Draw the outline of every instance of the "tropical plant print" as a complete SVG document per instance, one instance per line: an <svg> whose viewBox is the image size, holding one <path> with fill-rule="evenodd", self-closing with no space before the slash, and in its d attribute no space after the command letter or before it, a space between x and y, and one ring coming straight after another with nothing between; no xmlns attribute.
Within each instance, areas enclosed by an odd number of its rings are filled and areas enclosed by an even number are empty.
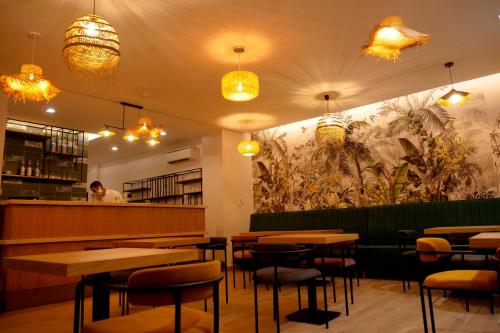
<svg viewBox="0 0 500 333"><path fill-rule="evenodd" d="M254 176L254 204L256 212L274 212L328 208L361 207L412 202L491 198L499 196L500 182L500 111L493 116L485 109L484 96L476 92L471 102L462 106L448 109L436 104L437 97L443 94L443 89L434 89L342 113L345 132L345 141L341 150L333 145L317 143L314 134L317 118L257 132L252 137L261 144L261 152L253 158ZM497 78L500 85L500 74Z"/></svg>

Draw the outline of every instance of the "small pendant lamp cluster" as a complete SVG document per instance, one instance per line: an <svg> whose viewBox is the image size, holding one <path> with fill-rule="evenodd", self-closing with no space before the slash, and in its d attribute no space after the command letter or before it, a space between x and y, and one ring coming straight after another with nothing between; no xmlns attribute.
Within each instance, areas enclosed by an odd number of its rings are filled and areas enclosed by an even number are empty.
<svg viewBox="0 0 500 333"><path fill-rule="evenodd" d="M326 107L327 111L318 121L315 134L317 142L323 145L328 145L334 147L334 149L339 150L343 147L345 140L345 130L343 120L340 114L336 113L331 113L329 109L329 103L330 97L328 94L323 96L326 103Z"/></svg>
<svg viewBox="0 0 500 333"><path fill-rule="evenodd" d="M48 102L60 92L59 88L53 85L48 79L44 78L42 68L39 66L34 64L36 40L40 37L40 34L36 32L29 32L28 37L32 39L33 43L32 50L32 58L30 64L23 64L19 74L7 75L0 76L0 84L4 92L16 102L19 101Z"/></svg>
<svg viewBox="0 0 500 333"><path fill-rule="evenodd" d="M118 127L109 125L104 125L104 128L97 133L105 138L117 135L112 129L124 131L123 139L129 142L135 142L142 138L149 146L155 146L160 143L159 138L167 135L167 132L160 126L154 124L151 118L143 116L140 116L136 125L130 128L125 128L125 110L126 106L138 109L140 111L144 107L140 105L136 105L123 101L119 103L123 106L122 119L122 127Z"/></svg>

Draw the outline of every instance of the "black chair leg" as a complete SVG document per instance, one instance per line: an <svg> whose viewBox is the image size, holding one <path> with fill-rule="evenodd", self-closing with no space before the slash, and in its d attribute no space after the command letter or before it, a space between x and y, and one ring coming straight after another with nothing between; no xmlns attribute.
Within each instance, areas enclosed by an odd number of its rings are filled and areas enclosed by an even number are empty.
<svg viewBox="0 0 500 333"><path fill-rule="evenodd" d="M80 311L80 327L83 328L84 324L84 310L85 292L85 284L86 283L82 282L81 291L81 295L80 302L81 300Z"/></svg>
<svg viewBox="0 0 500 333"><path fill-rule="evenodd" d="M353 272L351 271L350 270L349 278L350 290L351 304L354 304L353 289L353 275L352 277Z"/></svg>
<svg viewBox="0 0 500 333"><path fill-rule="evenodd" d="M424 327L424 333L428 333L427 317L426 313L425 304L424 290L421 282L419 282L420 298L422 311L422 315Z"/></svg>
<svg viewBox="0 0 500 333"><path fill-rule="evenodd" d="M323 284L323 289L324 307L325 313L329 312L328 311L327 296L326 285L327 287L326 276L324 275L322 276ZM328 320L327 320L325 325L327 330L329 328L329 324Z"/></svg>
<svg viewBox="0 0 500 333"><path fill-rule="evenodd" d="M347 277L345 271L346 270L343 270L343 274L344 290L345 305L346 311L346 316L349 316L349 303L348 298L347 281Z"/></svg>
<svg viewBox="0 0 500 333"><path fill-rule="evenodd" d="M432 296L431 289L427 289L428 294L429 310L431 322L432 333L435 333L435 325L433 309Z"/></svg>
<svg viewBox="0 0 500 333"><path fill-rule="evenodd" d="M360 273L361 273L358 269L356 272L357 283L357 287L360 287Z"/></svg>
<svg viewBox="0 0 500 333"><path fill-rule="evenodd" d="M301 292L300 285L297 285L298 297L298 305L300 311L302 309L301 302Z"/></svg>
<svg viewBox="0 0 500 333"><path fill-rule="evenodd" d="M409 291L411 288L411 282L408 278L407 283L408 284L407 287Z"/></svg>
<svg viewBox="0 0 500 333"><path fill-rule="evenodd" d="M276 332L279 333L280 331L280 324L279 309L278 288L277 284L274 284L273 289L273 296L274 300L275 308L276 326Z"/></svg>
<svg viewBox="0 0 500 333"><path fill-rule="evenodd" d="M242 267L241 272L242 270L243 282L243 286L245 290L246 288L246 274L244 269Z"/></svg>
<svg viewBox="0 0 500 333"><path fill-rule="evenodd" d="M226 247L224 249L224 259L225 265L224 269L225 277L225 284L226 300L226 304L227 304L229 300L228 293L228 269L227 252L227 244Z"/></svg>
<svg viewBox="0 0 500 333"><path fill-rule="evenodd" d="M257 333L259 332L258 315L258 296L257 294L258 290L256 281L254 281L254 313L255 329L255 333Z"/></svg>
<svg viewBox="0 0 500 333"><path fill-rule="evenodd" d="M236 288L236 265L234 259L234 248L232 251L232 265L233 281L233 288Z"/></svg>
<svg viewBox="0 0 500 333"><path fill-rule="evenodd" d="M465 296L465 302L466 308L466 312L469 312L469 297L467 296Z"/></svg>
<svg viewBox="0 0 500 333"><path fill-rule="evenodd" d="M335 281L334 274L331 275L331 279L333 290L333 295L334 303L336 303L336 290Z"/></svg>
<svg viewBox="0 0 500 333"><path fill-rule="evenodd" d="M494 296L492 293L489 298L490 314L494 315Z"/></svg>

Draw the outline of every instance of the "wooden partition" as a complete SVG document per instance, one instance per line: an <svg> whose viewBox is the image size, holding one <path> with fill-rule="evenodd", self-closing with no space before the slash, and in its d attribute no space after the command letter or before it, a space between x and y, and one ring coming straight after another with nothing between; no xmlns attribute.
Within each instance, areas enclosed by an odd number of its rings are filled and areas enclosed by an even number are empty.
<svg viewBox="0 0 500 333"><path fill-rule="evenodd" d="M0 202L1 215L0 236L0 258L11 256L83 250L90 247L110 247L112 242L117 240L172 236L203 235L205 231L204 206L183 206L152 204L73 202L69 201L40 201L8 200ZM9 310L50 303L73 298L74 285L79 278L64 278L41 274L5 269L2 264L0 279L0 310Z"/></svg>

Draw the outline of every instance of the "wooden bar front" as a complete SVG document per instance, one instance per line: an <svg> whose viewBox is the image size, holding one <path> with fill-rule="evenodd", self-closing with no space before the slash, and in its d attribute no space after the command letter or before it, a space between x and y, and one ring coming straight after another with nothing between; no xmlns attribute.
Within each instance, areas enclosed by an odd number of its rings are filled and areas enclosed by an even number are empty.
<svg viewBox="0 0 500 333"><path fill-rule="evenodd" d="M83 250L88 248L111 247L111 241L131 239L172 236L205 235L205 212L203 206L182 206L157 204L56 201L7 200L0 202L1 215L0 240L0 258L14 256ZM74 285L79 279L75 277L61 277L10 269L6 269L2 263L0 279L0 311L17 309L72 299L74 291Z"/></svg>

